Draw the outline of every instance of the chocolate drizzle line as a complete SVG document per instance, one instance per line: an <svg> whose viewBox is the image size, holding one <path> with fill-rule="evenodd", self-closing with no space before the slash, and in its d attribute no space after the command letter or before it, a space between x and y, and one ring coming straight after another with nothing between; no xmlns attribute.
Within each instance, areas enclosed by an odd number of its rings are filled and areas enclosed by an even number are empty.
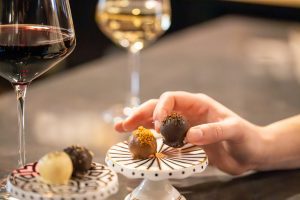
<svg viewBox="0 0 300 200"><path fill-rule="evenodd" d="M155 158L153 158L151 162L148 166L147 169L149 169L153 164L155 160Z"/></svg>
<svg viewBox="0 0 300 200"><path fill-rule="evenodd" d="M159 170L161 170L161 165L159 160L160 159L156 157L157 165L158 163Z"/></svg>
<svg viewBox="0 0 300 200"><path fill-rule="evenodd" d="M122 148L126 150L127 150L129 149L120 145L116 145L117 147Z"/></svg>
<svg viewBox="0 0 300 200"><path fill-rule="evenodd" d="M199 160L197 159L192 159L180 158L180 160L194 162L199 162Z"/></svg>
<svg viewBox="0 0 300 200"><path fill-rule="evenodd" d="M162 152L162 150L165 145L163 144L162 144L158 151L158 152Z"/></svg>
<svg viewBox="0 0 300 200"><path fill-rule="evenodd" d="M131 156L130 158L121 159L117 160L113 160L116 162L124 162L132 161L132 160ZM140 161L134 161L136 162L132 162L135 163ZM124 163L124 164L125 164L126 163ZM129 164L130 164L130 163L129 162Z"/></svg>
<svg viewBox="0 0 300 200"><path fill-rule="evenodd" d="M122 153L112 152L109 154L118 155L132 155L129 153Z"/></svg>
<svg viewBox="0 0 300 200"><path fill-rule="evenodd" d="M181 163L185 164L189 164L189 165L192 163L181 160L183 159L170 158L169 157L170 160Z"/></svg>
<svg viewBox="0 0 300 200"><path fill-rule="evenodd" d="M144 162L143 162L140 164L134 167L137 168L147 163L151 160L153 159L151 158L148 159Z"/></svg>
<svg viewBox="0 0 300 200"><path fill-rule="evenodd" d="M131 162L126 163L126 165L135 164L135 163L143 162L143 161L146 161L144 159L134 160L131 158L131 155L130 158L127 160L126 161L131 161ZM148 161L151 160L152 158L149 158L147 159ZM118 162L118 161L117 161ZM124 164L125 164L125 163Z"/></svg>
<svg viewBox="0 0 300 200"><path fill-rule="evenodd" d="M163 153L167 153L173 151L172 147L167 146L168 145L162 144L166 146L168 147L166 148L161 152Z"/></svg>
<svg viewBox="0 0 300 200"><path fill-rule="evenodd" d="M118 152L119 150L119 152L130 153L129 150L124 151L124 150L112 148L111 151L113 151L113 150Z"/></svg>
<svg viewBox="0 0 300 200"><path fill-rule="evenodd" d="M166 160L161 159L161 161L171 169L173 170L174 168L165 161Z"/></svg>

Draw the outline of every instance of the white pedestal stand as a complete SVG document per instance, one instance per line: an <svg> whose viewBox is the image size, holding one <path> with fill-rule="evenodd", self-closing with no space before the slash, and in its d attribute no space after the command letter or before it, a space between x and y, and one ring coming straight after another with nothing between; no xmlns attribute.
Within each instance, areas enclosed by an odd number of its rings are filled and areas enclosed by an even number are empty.
<svg viewBox="0 0 300 200"><path fill-rule="evenodd" d="M188 144L179 149L172 148L164 144L160 138L157 141L158 145L156 157L145 159L133 159L131 154L129 151L127 142L121 142L111 147L107 153L106 162L109 167L115 171L124 175L129 178L144 178L141 184L126 197L125 200L186 200L169 182L168 179L183 179L188 177L195 173L200 173L208 166L208 160L206 154L200 147Z"/></svg>
<svg viewBox="0 0 300 200"><path fill-rule="evenodd" d="M72 178L67 185L50 185L43 182L40 177L36 169L36 163L32 163L24 166L24 167L14 170L9 176L7 182L7 188L12 197L19 199L41 200L102 200L107 198L118 191L118 181L117 174L104 165L97 163L93 163L93 167L81 178Z"/></svg>

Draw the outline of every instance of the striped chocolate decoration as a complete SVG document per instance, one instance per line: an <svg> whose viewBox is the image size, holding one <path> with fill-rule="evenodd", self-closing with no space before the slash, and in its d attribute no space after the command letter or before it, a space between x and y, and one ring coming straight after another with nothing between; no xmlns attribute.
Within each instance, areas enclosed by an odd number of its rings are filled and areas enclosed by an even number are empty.
<svg viewBox="0 0 300 200"><path fill-rule="evenodd" d="M108 165L118 172L119 172L130 178L148 178L154 180L158 180L168 178L184 178L196 172L200 172L204 170L208 163L207 157L204 151L199 147L191 144L187 144L179 149L173 148L166 145L162 142L162 139L157 139L157 153L155 157L144 159L133 159L129 149L127 141L119 143L115 145L110 148L107 154L106 161Z"/></svg>

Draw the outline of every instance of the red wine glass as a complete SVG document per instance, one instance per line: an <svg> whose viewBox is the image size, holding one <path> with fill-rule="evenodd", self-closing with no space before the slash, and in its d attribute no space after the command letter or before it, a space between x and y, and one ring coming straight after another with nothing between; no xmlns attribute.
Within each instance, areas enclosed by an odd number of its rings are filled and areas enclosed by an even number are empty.
<svg viewBox="0 0 300 200"><path fill-rule="evenodd" d="M47 71L70 54L75 46L75 36L69 2L68 0L0 0L0 76L11 82L15 90L17 97L17 102L19 126L19 166L26 164L25 143L25 129L24 122L25 102L26 92L29 84L35 79ZM0 194L5 198L4 185L5 181L0 181Z"/></svg>

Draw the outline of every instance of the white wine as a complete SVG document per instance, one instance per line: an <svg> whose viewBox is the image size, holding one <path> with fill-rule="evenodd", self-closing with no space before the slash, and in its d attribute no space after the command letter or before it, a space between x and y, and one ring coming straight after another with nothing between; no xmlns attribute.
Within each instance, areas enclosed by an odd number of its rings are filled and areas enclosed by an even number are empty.
<svg viewBox="0 0 300 200"><path fill-rule="evenodd" d="M96 20L101 30L117 44L132 51L138 51L142 49L156 39L161 35L169 28L170 24L170 5L164 5L164 1L156 0L141 1L137 0L133 1L117 0L107 0L104 5L100 3L97 9L96 16Z"/></svg>

